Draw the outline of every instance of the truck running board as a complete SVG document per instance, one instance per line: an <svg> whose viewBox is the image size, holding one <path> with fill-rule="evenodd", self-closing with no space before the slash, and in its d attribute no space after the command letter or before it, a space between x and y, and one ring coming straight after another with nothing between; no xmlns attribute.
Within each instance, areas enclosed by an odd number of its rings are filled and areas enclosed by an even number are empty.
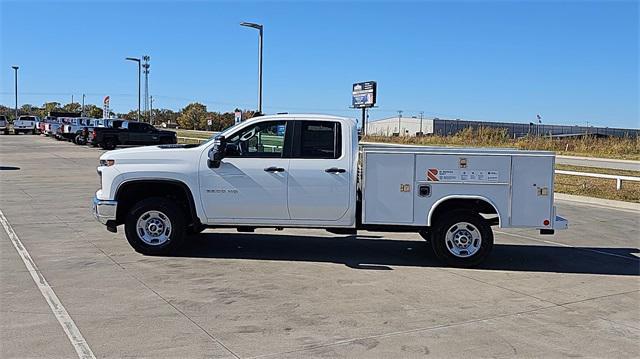
<svg viewBox="0 0 640 359"><path fill-rule="evenodd" d="M357 235L357 229L353 228L329 228L325 230L327 231L327 232L340 235Z"/></svg>

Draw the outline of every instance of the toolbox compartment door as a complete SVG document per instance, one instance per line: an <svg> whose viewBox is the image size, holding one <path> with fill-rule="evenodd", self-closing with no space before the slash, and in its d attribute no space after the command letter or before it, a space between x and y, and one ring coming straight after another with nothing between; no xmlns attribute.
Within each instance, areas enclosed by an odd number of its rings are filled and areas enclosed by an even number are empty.
<svg viewBox="0 0 640 359"><path fill-rule="evenodd" d="M544 225L544 221L549 220L551 224L554 220L552 213L553 197L554 158L550 156L513 156L512 165L511 225L521 227L551 228L551 225Z"/></svg>
<svg viewBox="0 0 640 359"><path fill-rule="evenodd" d="M363 224L409 224L413 222L414 178L414 154L408 153L365 153L365 158L362 194L363 216Z"/></svg>

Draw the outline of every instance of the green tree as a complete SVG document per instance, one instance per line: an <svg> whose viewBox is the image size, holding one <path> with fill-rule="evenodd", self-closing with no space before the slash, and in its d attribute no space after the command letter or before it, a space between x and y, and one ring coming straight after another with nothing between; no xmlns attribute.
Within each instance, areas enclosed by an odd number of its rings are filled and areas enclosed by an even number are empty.
<svg viewBox="0 0 640 359"><path fill-rule="evenodd" d="M138 118L138 114L137 109L135 110L131 110L127 113L120 116L118 117L121 117L127 120L134 121L136 121Z"/></svg>
<svg viewBox="0 0 640 359"><path fill-rule="evenodd" d="M40 114L39 108L34 106L30 104L23 104L19 109L19 115L32 115L39 116Z"/></svg>
<svg viewBox="0 0 640 359"><path fill-rule="evenodd" d="M62 110L61 105L59 102L45 102L42 106L42 116L46 116L51 112L61 111Z"/></svg>
<svg viewBox="0 0 640 359"><path fill-rule="evenodd" d="M177 119L179 115L180 114L168 109L154 109L153 112L153 119L154 125L159 125L163 123L176 123Z"/></svg>
<svg viewBox="0 0 640 359"><path fill-rule="evenodd" d="M62 109L67 112L79 112L81 111L81 107L80 103L74 102L73 103L69 103L64 105Z"/></svg>
<svg viewBox="0 0 640 359"><path fill-rule="evenodd" d="M93 118L102 118L103 116L103 109L93 104L86 104L85 106L84 115Z"/></svg>
<svg viewBox="0 0 640 359"><path fill-rule="evenodd" d="M178 125L182 128L193 129L204 129L207 125L207 110L205 105L198 103L191 103L181 110L180 114L177 120Z"/></svg>

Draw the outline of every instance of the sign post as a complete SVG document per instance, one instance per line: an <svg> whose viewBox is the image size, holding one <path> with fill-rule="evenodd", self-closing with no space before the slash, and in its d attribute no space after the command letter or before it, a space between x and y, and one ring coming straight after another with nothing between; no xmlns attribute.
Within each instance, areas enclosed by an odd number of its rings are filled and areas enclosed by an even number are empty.
<svg viewBox="0 0 640 359"><path fill-rule="evenodd" d="M103 118L108 119L106 118L110 118L109 114L110 112L109 108L110 102L110 97L108 96L106 96L103 101Z"/></svg>
<svg viewBox="0 0 640 359"><path fill-rule="evenodd" d="M352 87L352 104L353 108L362 108L362 131L363 135L366 135L366 109L374 106L376 102L377 92L377 83L374 81L366 81L368 82L354 83Z"/></svg>
<svg viewBox="0 0 640 359"><path fill-rule="evenodd" d="M242 120L242 112L240 110L236 110L234 114L234 123L237 124L241 122Z"/></svg>

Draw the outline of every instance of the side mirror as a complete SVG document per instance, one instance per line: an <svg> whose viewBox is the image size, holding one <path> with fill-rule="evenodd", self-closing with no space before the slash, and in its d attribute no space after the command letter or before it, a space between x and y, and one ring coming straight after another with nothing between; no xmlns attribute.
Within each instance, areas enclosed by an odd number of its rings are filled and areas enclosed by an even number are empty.
<svg viewBox="0 0 640 359"><path fill-rule="evenodd" d="M226 140L224 136L221 136L214 141L214 147L210 150L209 154L208 165L209 168L220 168L221 161L224 157L226 149Z"/></svg>

